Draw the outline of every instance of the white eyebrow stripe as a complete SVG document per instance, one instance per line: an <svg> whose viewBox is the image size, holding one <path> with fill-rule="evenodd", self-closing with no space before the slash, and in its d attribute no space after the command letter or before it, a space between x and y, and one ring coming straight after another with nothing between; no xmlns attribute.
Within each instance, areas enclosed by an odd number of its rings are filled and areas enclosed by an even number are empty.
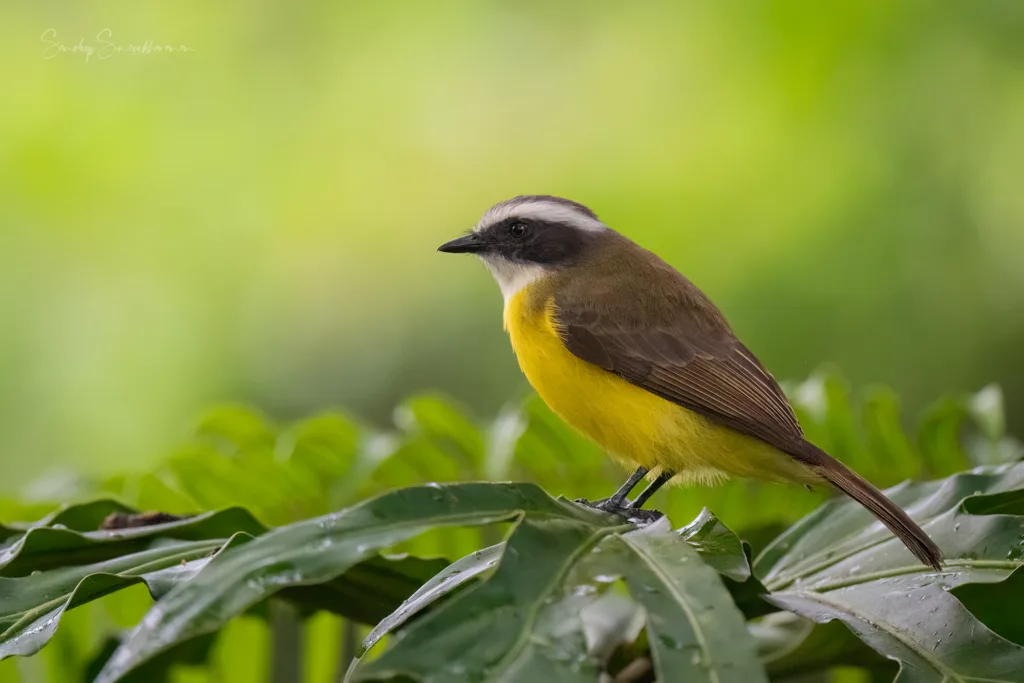
<svg viewBox="0 0 1024 683"><path fill-rule="evenodd" d="M484 214L474 230L478 232L491 225L514 217L566 224L582 230L597 231L609 229L601 221L563 204L547 201L536 201L524 203L505 203L497 205Z"/></svg>

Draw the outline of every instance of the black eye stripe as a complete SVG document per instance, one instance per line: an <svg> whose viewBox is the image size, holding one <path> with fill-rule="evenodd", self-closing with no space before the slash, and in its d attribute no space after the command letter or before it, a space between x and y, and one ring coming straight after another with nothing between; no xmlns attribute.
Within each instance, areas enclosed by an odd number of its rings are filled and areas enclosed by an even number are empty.
<svg viewBox="0 0 1024 683"><path fill-rule="evenodd" d="M487 253L499 255L514 262L562 266L575 262L586 245L591 242L593 235L569 224L552 221L541 220L530 217L510 216L482 230L488 243Z"/></svg>

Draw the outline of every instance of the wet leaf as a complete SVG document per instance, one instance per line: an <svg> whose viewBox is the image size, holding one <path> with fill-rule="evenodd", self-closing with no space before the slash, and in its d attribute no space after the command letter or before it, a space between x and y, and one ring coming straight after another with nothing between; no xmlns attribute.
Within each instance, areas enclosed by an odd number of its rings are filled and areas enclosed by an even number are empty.
<svg viewBox="0 0 1024 683"><path fill-rule="evenodd" d="M760 655L772 680L785 680L832 669L836 667L854 667L878 673L880 680L892 680L898 672L898 666L892 661L880 655L869 647L838 620L819 624L796 614L787 612L775 612L749 626L757 641Z"/></svg>
<svg viewBox="0 0 1024 683"><path fill-rule="evenodd" d="M743 582L751 576L750 567L740 539L706 508L691 523L678 530L678 534L697 551L707 564L723 575L738 582Z"/></svg>
<svg viewBox="0 0 1024 683"><path fill-rule="evenodd" d="M735 605L715 570L700 560L700 556L678 535L662 533L654 526L610 538L602 546L609 561L604 570L620 574L625 580L633 596L645 609L648 616L647 631L656 671L662 681L671 677L689 681L748 682L767 681L764 672L756 657L756 647L746 628L743 616Z"/></svg>
<svg viewBox="0 0 1024 683"><path fill-rule="evenodd" d="M145 583L155 599L175 586L190 579L223 547L238 546L250 538L240 533L229 540L181 542L154 546L147 550L89 565L67 567L16 578L0 578L0 657L31 655L41 649L57 630L62 614L69 609L112 592L140 583Z"/></svg>
<svg viewBox="0 0 1024 683"><path fill-rule="evenodd" d="M363 650L369 650L386 634L398 628L418 612L466 583L483 575L495 566L504 549L504 544L498 544L473 553L457 561L438 573L425 583L397 609L377 624L364 641L362 646Z"/></svg>
<svg viewBox="0 0 1024 683"><path fill-rule="evenodd" d="M464 591L453 600L421 618L399 634L396 643L378 657L351 673L349 681L382 680L406 675L424 682L453 683L505 680L594 681L598 674L598 662L588 657L579 611L597 597L596 592L578 595L566 591L562 584L579 556L591 549L615 527L594 525L571 519L532 519L527 517L515 530L506 545L499 566L491 578Z"/></svg>
<svg viewBox="0 0 1024 683"><path fill-rule="evenodd" d="M392 492L335 514L275 529L246 545L220 556L189 582L174 589L158 603L103 670L98 682L114 681L174 644L211 632L254 605L289 587L327 583L383 549L435 527L477 525L518 518L526 512L544 518L553 517L600 527L618 523L618 518L553 499L534 485L465 484L453 486L421 486Z"/></svg>
<svg viewBox="0 0 1024 683"><path fill-rule="evenodd" d="M21 576L34 571L63 566L95 563L143 550L155 539L172 539L182 541L198 541L212 539L226 539L238 531L258 536L266 529L244 509L236 508L202 514L178 521L135 528L106 531L74 531L75 527L92 526L99 517L98 511L111 510L121 511L128 508L101 501L63 509L17 536L8 537L0 547L0 576Z"/></svg>
<svg viewBox="0 0 1024 683"><path fill-rule="evenodd" d="M878 652L902 663L900 681L936 681L957 680L1024 681L1024 648L995 634L964 607L949 590L969 584L1002 582L1024 563L1024 517L996 512L992 500L1002 500L1024 486L1024 465L974 470L936 482L903 485L890 490L889 495L916 519L945 552L946 566L940 573L919 564L907 550L867 513L849 501L832 502L797 523L765 550L755 563L755 571L772 592L767 598L775 604L821 623L838 619ZM972 514L972 508L986 514Z"/></svg>
<svg viewBox="0 0 1024 683"><path fill-rule="evenodd" d="M423 681L594 681L618 641L608 639L607 621L598 617L609 612L609 587L621 578L642 614L658 672L689 681L766 681L742 618L718 575L680 534L671 532L666 520L646 529L621 534L613 528L591 526L568 520L534 521L528 516L512 533L494 573L399 632L396 643L377 658L350 672L350 681L383 680L405 675ZM693 527L709 534L715 522L708 515ZM618 637L630 640L629 628L623 627Z"/></svg>

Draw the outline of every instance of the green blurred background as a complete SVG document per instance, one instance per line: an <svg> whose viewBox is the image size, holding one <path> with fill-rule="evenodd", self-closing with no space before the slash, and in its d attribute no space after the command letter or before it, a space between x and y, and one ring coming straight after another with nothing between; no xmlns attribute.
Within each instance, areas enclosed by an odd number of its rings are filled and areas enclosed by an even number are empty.
<svg viewBox="0 0 1024 683"><path fill-rule="evenodd" d="M5 2L0 10L0 372L1 494L61 469L98 473L143 468L183 438L205 406L226 401L250 403L283 420L340 405L383 424L400 397L427 388L450 393L483 419L527 391L500 327L500 295L479 263L434 253L435 246L471 226L489 205L518 193L557 193L591 205L608 224L663 255L716 299L743 338L781 378L803 377L825 361L835 361L858 387L881 381L897 388L910 412L935 395L1000 382L1006 393L1011 431L1024 432L1024 13L1018 0L979 0L969 3L893 2L569 2L208 3L190 2ZM184 43L193 52L103 58L67 52L44 60L43 32L52 28L61 43L95 45L103 28L117 44Z"/></svg>

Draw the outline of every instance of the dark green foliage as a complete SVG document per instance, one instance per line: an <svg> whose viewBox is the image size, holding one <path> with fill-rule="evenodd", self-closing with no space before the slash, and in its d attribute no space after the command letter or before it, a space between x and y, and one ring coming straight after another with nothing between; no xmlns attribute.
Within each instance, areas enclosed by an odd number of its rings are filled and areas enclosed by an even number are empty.
<svg viewBox="0 0 1024 683"><path fill-rule="evenodd" d="M525 480L546 486L555 495L600 497L611 491L620 475L601 453L566 428L535 399L507 409L485 429L441 397L413 398L395 410L396 431L379 433L340 415L323 415L282 430L244 409L223 409L204 420L194 440L153 472L116 478L81 491L118 497L68 505L37 521L0 525L0 657L51 652L102 680L176 680L173 666L189 665L191 680L248 681L256 674L241 666L204 674L204 662L252 660L252 636L235 635L250 618L265 619L270 598L293 605L306 626L294 621L276 646L294 650L283 661L299 661L308 648L307 680L324 683L349 666L349 680L489 681L589 681L645 668L662 681L778 681L848 665L870 670L877 680L913 681L969 680L1024 681L1024 635L1005 609L1024 606L1020 567L1024 553L1024 466L1011 464L1021 445L1004 434L997 390L941 402L927 412L912 438L901 428L896 397L882 389L855 401L839 377L824 374L790 390L810 437L882 485L912 476L944 478L938 481L901 484L889 492L935 537L949 559L945 572L925 570L866 512L844 499L822 503L824 492L746 482L658 495L653 503L669 517L643 529L552 496L534 484L429 484L424 481ZM124 588L141 584L156 601L131 635L105 628L71 650L61 643L82 640L77 614L113 609ZM100 530L111 514L132 515L139 510L160 510L188 517L146 527ZM353 624L367 637L352 666L340 652ZM0 679L20 681L27 659L0 661ZM669 522L693 521L674 532Z"/></svg>

